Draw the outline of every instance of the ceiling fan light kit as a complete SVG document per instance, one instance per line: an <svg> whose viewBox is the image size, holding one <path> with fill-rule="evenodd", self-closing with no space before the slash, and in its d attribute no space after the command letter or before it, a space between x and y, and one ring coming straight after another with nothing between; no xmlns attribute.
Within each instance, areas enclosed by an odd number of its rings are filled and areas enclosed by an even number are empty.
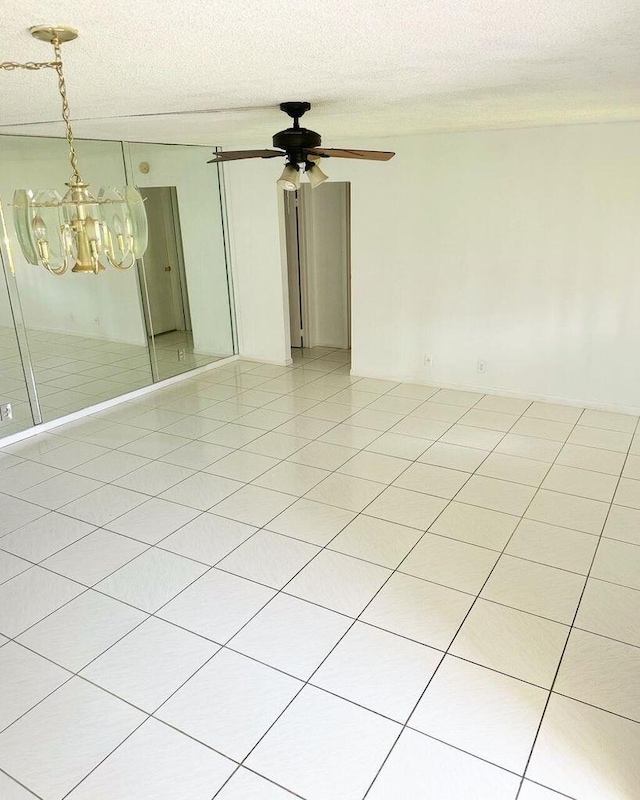
<svg viewBox="0 0 640 800"><path fill-rule="evenodd" d="M324 158L347 158L365 160L386 161L395 156L395 152L326 148L322 147L320 134L309 129L300 126L299 120L311 107L310 102L282 102L279 108L293 119L293 126L275 134L272 140L275 150L257 150L217 152L209 163L223 163L229 161L254 158L274 158L279 156L285 158L285 169L276 184L287 191L297 191L300 187L300 164L304 165L304 173L308 178L313 189L328 179L327 175L321 170L317 162Z"/></svg>
<svg viewBox="0 0 640 800"><path fill-rule="evenodd" d="M62 118L65 124L72 175L66 185L69 189L62 195L55 189L17 189L13 197L14 220L18 240L25 259L33 265L41 264L54 275L63 275L71 264L73 273L98 274L108 265L121 270L130 269L146 250L148 237L147 220L142 198L135 188L128 186L122 188L102 187L96 196L90 193L88 185L80 175L69 111L60 45L76 39L79 33L73 28L61 26L36 26L29 29L32 36L53 45L55 58L53 62L0 63L0 69L8 70L23 69L30 70L53 69L58 75L58 88L62 102Z"/></svg>

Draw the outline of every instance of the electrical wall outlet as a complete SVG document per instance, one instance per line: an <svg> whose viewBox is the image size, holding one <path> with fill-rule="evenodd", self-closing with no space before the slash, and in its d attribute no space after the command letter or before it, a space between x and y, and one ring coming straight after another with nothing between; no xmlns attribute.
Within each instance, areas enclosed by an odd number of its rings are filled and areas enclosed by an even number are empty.
<svg viewBox="0 0 640 800"><path fill-rule="evenodd" d="M177 352L177 356L178 362L182 362L185 361L186 357L186 352L184 348L178 348Z"/></svg>
<svg viewBox="0 0 640 800"><path fill-rule="evenodd" d="M5 404L0 404L0 421L7 421L13 419L12 406L10 402Z"/></svg>
<svg viewBox="0 0 640 800"><path fill-rule="evenodd" d="M485 361L483 360L478 360L477 363L477 372L480 373L485 373L487 369L487 365Z"/></svg>
<svg viewBox="0 0 640 800"><path fill-rule="evenodd" d="M423 358L423 364L425 367L429 367L433 366L434 362L434 358L433 355L429 354L425 354Z"/></svg>

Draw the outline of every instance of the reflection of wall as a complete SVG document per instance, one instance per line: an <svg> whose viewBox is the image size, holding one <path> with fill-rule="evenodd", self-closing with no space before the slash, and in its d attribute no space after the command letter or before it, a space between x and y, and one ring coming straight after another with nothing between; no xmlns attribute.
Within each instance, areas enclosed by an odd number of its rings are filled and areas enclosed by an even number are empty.
<svg viewBox="0 0 640 800"><path fill-rule="evenodd" d="M132 182L141 187L176 186L185 268L195 352L217 355L231 355L233 351L229 297L222 230L220 203L216 167L206 163L211 157L212 149L204 147L133 143L127 145L130 159ZM149 172L144 174L138 169L141 162L149 163Z"/></svg>
<svg viewBox="0 0 640 800"><path fill-rule="evenodd" d="M135 270L121 272L110 269L98 276L67 273L60 277L50 275L44 268L30 265L23 259L13 230L11 209L8 205L16 188L54 188L63 193L70 174L65 140L28 137L0 136L0 193L8 219L10 244L16 265L18 283L26 326L30 328L73 333L136 344L144 344L146 339ZM101 185L125 185L121 143L110 142L78 141L77 146L81 169L96 194Z"/></svg>

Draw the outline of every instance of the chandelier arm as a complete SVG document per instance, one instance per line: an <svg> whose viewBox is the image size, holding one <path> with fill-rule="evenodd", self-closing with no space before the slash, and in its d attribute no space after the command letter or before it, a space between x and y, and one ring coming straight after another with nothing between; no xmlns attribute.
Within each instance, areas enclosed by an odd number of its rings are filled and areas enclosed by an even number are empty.
<svg viewBox="0 0 640 800"><path fill-rule="evenodd" d="M124 271L131 269L134 265L136 261L135 255L131 254L131 263L125 266L125 262L124 258L120 263L114 259L109 251L106 251L106 257L110 265L115 268Z"/></svg>
<svg viewBox="0 0 640 800"><path fill-rule="evenodd" d="M41 261L44 267L52 274L58 276L64 274L67 270L68 266L66 257L61 266L57 268L52 267L48 260L48 259L41 257Z"/></svg>
<svg viewBox="0 0 640 800"><path fill-rule="evenodd" d="M33 71L48 68L56 69L60 66L61 68L61 63L57 62L28 62L24 63L12 62L0 62L0 69L10 71L18 69L24 69Z"/></svg>
<svg viewBox="0 0 640 800"><path fill-rule="evenodd" d="M66 130L66 136L69 147L69 158L73 173L72 178L72 183L78 184L83 182L78 170L78 160L74 145L74 137L70 119L70 114L65 82L60 45L60 41L58 37L54 37L52 41L56 58L55 67L58 77L58 87L62 102L62 115Z"/></svg>

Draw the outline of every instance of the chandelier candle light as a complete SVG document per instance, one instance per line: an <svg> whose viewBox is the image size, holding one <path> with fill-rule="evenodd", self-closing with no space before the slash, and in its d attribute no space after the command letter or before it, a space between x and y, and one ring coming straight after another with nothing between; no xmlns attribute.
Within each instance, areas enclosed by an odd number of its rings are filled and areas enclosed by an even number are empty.
<svg viewBox="0 0 640 800"><path fill-rule="evenodd" d="M25 259L33 265L41 264L54 275L63 275L71 264L74 273L97 274L104 271L106 264L121 270L130 269L146 250L148 238L147 220L142 197L135 188L128 186L122 188L102 187L95 198L89 191L88 185L80 175L69 111L61 53L61 44L76 39L79 33L73 28L58 26L36 26L29 29L32 36L53 45L56 61L19 63L9 62L0 63L0 69L8 70L21 69L31 70L54 69L58 76L58 87L62 102L62 118L65 124L72 175L67 185L68 191L62 196L54 189L19 189L15 191L13 201L16 233Z"/></svg>

